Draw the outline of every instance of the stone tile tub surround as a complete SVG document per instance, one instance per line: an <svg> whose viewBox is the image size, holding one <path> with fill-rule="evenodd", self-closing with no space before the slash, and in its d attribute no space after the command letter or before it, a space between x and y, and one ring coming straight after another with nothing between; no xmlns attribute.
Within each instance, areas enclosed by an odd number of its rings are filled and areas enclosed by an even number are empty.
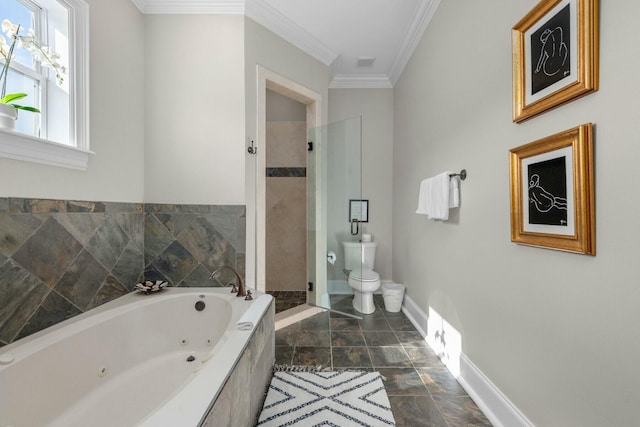
<svg viewBox="0 0 640 427"><path fill-rule="evenodd" d="M218 395L213 405L201 427L251 427L256 425L272 376L272 371L275 361L275 303L273 302L260 323L256 327L249 343L227 380L222 390Z"/></svg>
<svg viewBox="0 0 640 427"><path fill-rule="evenodd" d="M208 276L220 265L229 265L235 268L244 279L245 261L245 241L246 215L244 206L218 205L186 205L164 204L146 204L144 226L144 276L146 280L166 280L173 286L197 287L202 286L223 286L235 281L233 273L227 271L221 272L212 282Z"/></svg>
<svg viewBox="0 0 640 427"><path fill-rule="evenodd" d="M244 270L244 239L245 231L244 206L229 206L127 203L17 198L0 198L0 346L26 336L130 292L139 280L167 280L174 286L220 286L233 278L223 275L211 282L206 271L224 263L233 266L242 274Z"/></svg>

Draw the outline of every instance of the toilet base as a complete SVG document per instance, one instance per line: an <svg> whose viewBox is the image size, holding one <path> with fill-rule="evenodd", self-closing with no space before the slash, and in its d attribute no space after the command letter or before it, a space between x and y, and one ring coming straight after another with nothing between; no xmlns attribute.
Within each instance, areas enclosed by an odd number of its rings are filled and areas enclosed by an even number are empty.
<svg viewBox="0 0 640 427"><path fill-rule="evenodd" d="M353 307L355 310L363 314L372 314L375 310L375 306L373 298L373 293L365 292L365 293L355 290L354 289Z"/></svg>

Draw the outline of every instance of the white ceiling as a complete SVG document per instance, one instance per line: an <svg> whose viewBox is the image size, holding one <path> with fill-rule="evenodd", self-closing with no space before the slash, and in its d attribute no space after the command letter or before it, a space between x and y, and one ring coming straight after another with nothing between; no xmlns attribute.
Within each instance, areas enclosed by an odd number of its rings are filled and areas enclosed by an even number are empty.
<svg viewBox="0 0 640 427"><path fill-rule="evenodd" d="M436 8L440 0L131 0L144 13L200 13L243 14L253 19L330 67L332 72L332 87L392 87L399 77ZM363 60L372 64L358 65L359 59Z"/></svg>

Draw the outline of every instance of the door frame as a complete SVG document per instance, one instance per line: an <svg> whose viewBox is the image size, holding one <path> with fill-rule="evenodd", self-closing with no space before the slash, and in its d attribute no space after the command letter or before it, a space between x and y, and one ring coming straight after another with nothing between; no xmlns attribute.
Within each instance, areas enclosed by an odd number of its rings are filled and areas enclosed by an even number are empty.
<svg viewBox="0 0 640 427"><path fill-rule="evenodd" d="M258 291L265 292L266 288L266 176L264 172L266 168L266 93L267 89L288 97L306 105L306 123L307 131L319 127L322 123L322 98L320 94L261 65L257 65L257 127L256 144L258 148L256 152L255 201L255 287ZM326 286L326 260L319 256L314 256L313 259L307 259L307 263L313 262L315 269L315 283L314 292L307 292L307 303L318 304L316 295L321 295L323 291L319 286ZM315 218L315 254L326 253L326 241L323 237L325 232L324 215L316 213ZM322 206L322 185L316 185L315 200L315 206ZM321 165L316 165L316 177L309 177L321 183ZM316 153L317 159L322 158Z"/></svg>

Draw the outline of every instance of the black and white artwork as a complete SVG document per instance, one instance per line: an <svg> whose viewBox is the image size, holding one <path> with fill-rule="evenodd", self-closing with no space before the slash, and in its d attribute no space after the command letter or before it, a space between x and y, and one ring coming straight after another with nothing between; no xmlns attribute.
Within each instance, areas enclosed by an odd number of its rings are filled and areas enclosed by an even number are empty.
<svg viewBox="0 0 640 427"><path fill-rule="evenodd" d="M517 243L586 254L595 255L595 209L593 163L593 124L589 123L537 140L510 150L511 226L511 240Z"/></svg>
<svg viewBox="0 0 640 427"><path fill-rule="evenodd" d="M566 227L568 223L567 190L567 160L565 156L559 157L529 164L527 168L529 212L528 223L531 224L561 226Z"/></svg>
<svg viewBox="0 0 640 427"><path fill-rule="evenodd" d="M598 59L599 55L598 32L598 0L545 0L540 2L513 27L512 35L513 59L513 120L518 123L594 91L598 90Z"/></svg>
<svg viewBox="0 0 640 427"><path fill-rule="evenodd" d="M554 15L539 28L531 34L530 46L531 68L531 93L535 94L560 81L571 76L571 4L567 4Z"/></svg>

